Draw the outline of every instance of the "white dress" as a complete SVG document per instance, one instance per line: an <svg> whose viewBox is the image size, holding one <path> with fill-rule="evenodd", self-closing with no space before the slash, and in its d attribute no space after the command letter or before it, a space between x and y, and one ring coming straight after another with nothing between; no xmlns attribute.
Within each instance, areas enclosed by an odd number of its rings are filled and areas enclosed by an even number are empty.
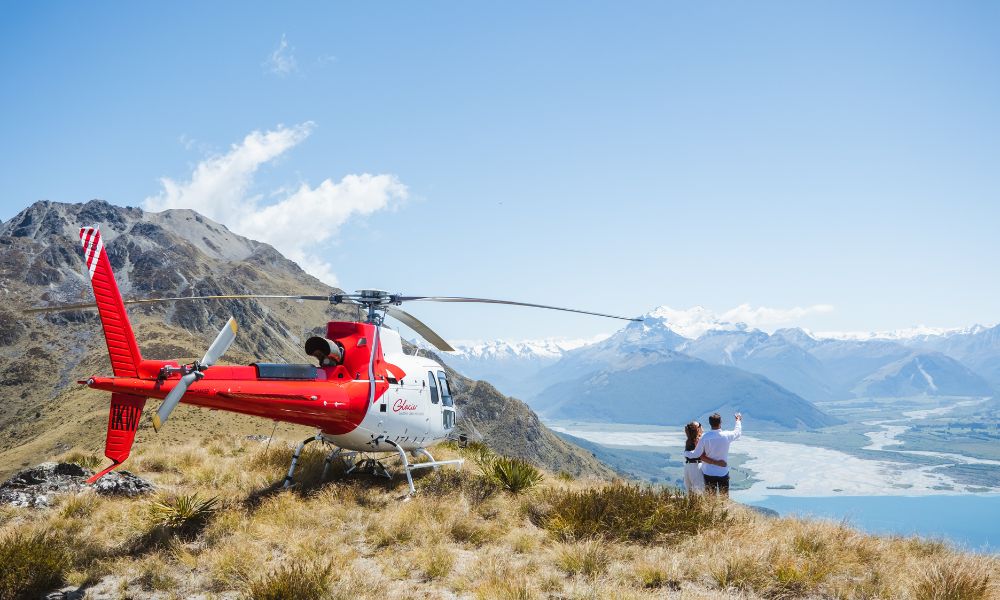
<svg viewBox="0 0 1000 600"><path fill-rule="evenodd" d="M690 493L697 493L699 494L704 492L704 478L701 469L701 461L697 462L685 462L684 467L684 481L685 489Z"/></svg>

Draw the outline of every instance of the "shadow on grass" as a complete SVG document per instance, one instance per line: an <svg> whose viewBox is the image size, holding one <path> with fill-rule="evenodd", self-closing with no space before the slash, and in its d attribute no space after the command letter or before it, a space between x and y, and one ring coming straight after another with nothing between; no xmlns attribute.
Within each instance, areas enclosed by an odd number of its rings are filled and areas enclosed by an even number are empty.
<svg viewBox="0 0 1000 600"><path fill-rule="evenodd" d="M373 473L370 469L364 470L359 468L348 474L349 465L339 458L332 460L324 476L326 453L306 449L299 460L292 483L288 488L284 487L284 477L261 489L251 492L242 502L243 507L250 511L256 511L267 499L286 491L306 498L333 485L341 487L347 492L363 489L368 492L398 493L401 497L409 493L405 473L393 455L381 462L388 468L390 477ZM424 469L412 472L415 483L429 475L431 471ZM284 453L286 467L291 461L291 452ZM351 493L356 497L360 496L355 493Z"/></svg>

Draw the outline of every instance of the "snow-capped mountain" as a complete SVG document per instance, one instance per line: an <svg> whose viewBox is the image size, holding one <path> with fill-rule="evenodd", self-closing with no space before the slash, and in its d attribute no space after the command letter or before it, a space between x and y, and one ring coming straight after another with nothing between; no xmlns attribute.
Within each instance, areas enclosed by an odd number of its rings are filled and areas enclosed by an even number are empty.
<svg viewBox="0 0 1000 600"><path fill-rule="evenodd" d="M975 335L993 327L976 324L968 327L952 328L930 327L922 325L909 328L879 331L829 332L818 332L812 335L819 339L832 339L857 341L888 340L904 342L917 342L931 338L945 338L964 335Z"/></svg>
<svg viewBox="0 0 1000 600"><path fill-rule="evenodd" d="M485 342L459 342L452 345L457 350L452 353L439 353L442 360L457 371L471 378L489 381L507 394L522 397L530 391L530 387L524 385L525 381L538 373L542 369L560 360L566 352L597 342L607 336L598 336L590 339L557 339L527 340L515 342L496 340Z"/></svg>
<svg viewBox="0 0 1000 600"><path fill-rule="evenodd" d="M940 353L927 353L913 355L887 365L863 379L852 391L858 396L903 397L917 395L966 396L988 396L992 394L990 386L985 380L957 361Z"/></svg>
<svg viewBox="0 0 1000 600"><path fill-rule="evenodd" d="M964 330L958 330L945 334L934 334L917 336L904 341L907 346L923 350L939 352L959 361L983 377L996 389L1000 390L1000 325L986 327L978 325Z"/></svg>
<svg viewBox="0 0 1000 600"><path fill-rule="evenodd" d="M508 392L531 401L554 404L562 402L550 388L578 380L594 382L620 372L666 373L667 366L649 370L653 365L675 365L670 372L681 377L671 384L694 390L712 383L706 380L689 381L683 377L717 377L721 381L737 382L731 373L712 373L711 368L691 365L683 361L693 358L712 365L731 367L760 376L787 392L812 402L874 394L987 395L1000 388L1000 326L941 329L922 327L896 331L859 334L815 334L798 327L770 330L749 325L734 318L745 317L758 324L777 323L811 308L782 311L741 307L720 314L701 307L681 310L662 305L646 314L642 322L632 322L605 339L589 343L548 340L515 343L497 342L462 345L460 352L443 359L466 375L491 379Z"/></svg>

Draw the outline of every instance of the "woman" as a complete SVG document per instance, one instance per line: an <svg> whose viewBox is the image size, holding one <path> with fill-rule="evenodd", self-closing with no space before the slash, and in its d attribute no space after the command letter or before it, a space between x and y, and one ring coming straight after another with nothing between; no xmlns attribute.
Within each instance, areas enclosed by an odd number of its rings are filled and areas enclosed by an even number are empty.
<svg viewBox="0 0 1000 600"><path fill-rule="evenodd" d="M721 466L726 466L726 462L721 460L715 460L708 457L704 453L698 458L685 458L684 473L684 481L685 489L690 493L704 493L704 478L701 471L701 463L704 462ZM685 450L689 452L694 450L703 432L701 424L695 420L685 426L686 441L685 444Z"/></svg>

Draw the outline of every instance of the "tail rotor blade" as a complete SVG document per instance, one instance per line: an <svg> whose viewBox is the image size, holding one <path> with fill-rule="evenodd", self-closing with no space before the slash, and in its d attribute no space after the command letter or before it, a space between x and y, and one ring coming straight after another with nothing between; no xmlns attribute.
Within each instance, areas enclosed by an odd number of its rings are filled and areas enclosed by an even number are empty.
<svg viewBox="0 0 1000 600"><path fill-rule="evenodd" d="M202 367L208 367L214 364L228 349L235 339L238 329L238 325L234 318L230 318L211 345L200 363Z"/></svg>
<svg viewBox="0 0 1000 600"><path fill-rule="evenodd" d="M154 430L158 432L166 421L191 383L199 377L194 371L182 377L174 388L169 393L153 417L153 422Z"/></svg>

